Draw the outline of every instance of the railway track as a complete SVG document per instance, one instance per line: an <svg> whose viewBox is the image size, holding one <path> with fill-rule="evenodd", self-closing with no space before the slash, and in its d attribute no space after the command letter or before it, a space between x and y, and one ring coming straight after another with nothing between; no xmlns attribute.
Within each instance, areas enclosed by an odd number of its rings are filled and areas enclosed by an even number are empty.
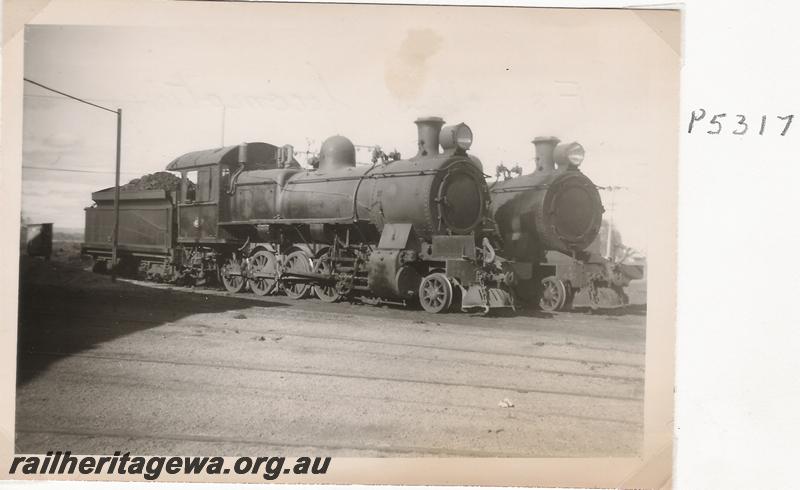
<svg viewBox="0 0 800 490"><path fill-rule="evenodd" d="M589 373L566 370L547 369L525 366L526 371L533 373L538 373L594 379L605 379L628 383L641 384L644 376L631 376L599 373L593 372ZM588 366L592 369L596 366L605 367L612 365L628 365L615 363L566 358L558 358L550 356L521 356L504 353L493 353L499 357L518 357L525 360L553 360ZM258 335L262 334L277 335L283 338L292 338L324 340L335 340L331 337L297 334L276 330L268 331L237 328L241 333ZM463 359L459 359L458 363L467 367L520 368L512 364ZM354 349L343 349L340 345L340 350L383 358L389 360L396 358L398 354L390 354L373 351L366 351ZM437 357L433 357L410 353L402 353L403 359L433 362L445 362L448 360ZM415 347L427 350L440 350L453 351L471 354L488 354L487 352L459 349L445 349L434 346L412 345L404 345L406 347ZM346 338L335 338L338 340L360 344L364 343L388 346L397 346L397 343L392 343L372 341L365 342ZM162 338L167 335L163 331L155 332L143 331L139 334L150 335ZM197 327L191 325L170 325L174 327L189 330ZM83 324L83 328L88 329L103 330L104 327ZM78 349L65 349L62 355L68 355ZM37 354L37 351L22 351L26 354ZM312 347L304 346L309 351L319 350ZM208 327L211 330L220 331L225 329ZM71 347L68 343L64 347Z"/></svg>
<svg viewBox="0 0 800 490"><path fill-rule="evenodd" d="M531 387L506 385L490 385L479 383L469 383L408 378L345 373L337 373L308 369L284 369L261 367L243 363L211 363L192 361L183 361L149 358L141 356L131 357L122 354L108 355L80 353L46 352L38 351L36 352L26 352L26 356L42 356L61 357L68 355L73 358L83 358L119 362L159 364L214 369L222 369L280 374L289 374L341 378L357 380L420 384L432 386L447 387L458 387L530 394L536 394L611 400L641 402L642 397L632 397L608 395L600 395L570 391L554 390L544 390Z"/></svg>
<svg viewBox="0 0 800 490"><path fill-rule="evenodd" d="M487 349L472 349L432 345L428 344L404 342L396 342L385 340L379 341L349 336L326 334L308 334L289 330L269 329L250 329L243 327L215 327L202 324L202 328L214 331L230 330L235 329L241 332L256 334L276 334L301 338L353 342L365 344L388 345L399 347L428 349L451 352L512 357L523 359L571 362L580 364L611 365L644 370L644 363L601 360L590 358L574 358L533 354L523 354ZM31 314L56 318L67 318L71 321L79 321L80 327L101 330L108 330L107 322L97 320L97 315L92 315L41 310L33 310ZM131 323L155 328L166 323L162 321L146 320L113 314L114 323ZM565 343L560 346L569 346L574 348L607 352L618 352L624 354L644 355L642 353L619 349L602 348L569 343ZM181 326L176 322L167 322L173 326ZM469 336L469 333L458 332L458 335ZM530 336L524 340L530 342ZM557 347L560 344L550 344Z"/></svg>
<svg viewBox="0 0 800 490"><path fill-rule="evenodd" d="M516 407L514 413L514 419L533 423L540 423L543 418L552 418L571 419L612 424L628 430L641 428L643 422L610 417L605 417L563 412L547 412L539 410L532 410L522 407ZM429 402L391 396L373 396L363 393L355 395L338 395L338 399L355 398L364 403L390 403L394 405L402 405L425 410L434 410L439 407L432 407ZM191 393L199 388L225 390L230 390L234 389L250 395L255 391L259 391L262 387L255 385L233 385L221 383L217 383L212 380L204 380L193 384L182 382L170 386L171 390L182 390ZM447 408L454 409L461 409L474 412L480 417L490 417L497 414L494 406L488 407L484 405L461 403L447 402ZM59 378L62 382L78 386L84 382L87 375L85 371L59 368ZM111 379L116 384L134 388L141 385L141 380L135 373L106 375L106 379ZM286 399L298 399L299 395L293 389L279 389L271 388L271 393ZM327 395L302 394L302 400L323 403L328 403L332 400Z"/></svg>

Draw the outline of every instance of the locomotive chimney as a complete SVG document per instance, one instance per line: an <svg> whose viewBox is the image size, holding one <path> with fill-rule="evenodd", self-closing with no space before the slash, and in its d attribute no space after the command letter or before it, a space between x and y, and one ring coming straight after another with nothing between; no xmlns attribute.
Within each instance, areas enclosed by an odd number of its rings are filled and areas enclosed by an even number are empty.
<svg viewBox="0 0 800 490"><path fill-rule="evenodd" d="M420 117L415 122L418 128L418 152L417 156L429 156L439 154L439 137L441 129L445 122L442 118L436 117Z"/></svg>
<svg viewBox="0 0 800 490"><path fill-rule="evenodd" d="M537 137L532 141L535 146L536 157L535 155L536 168L535 171L541 171L550 172L555 170L554 155L554 151L560 140L555 137Z"/></svg>

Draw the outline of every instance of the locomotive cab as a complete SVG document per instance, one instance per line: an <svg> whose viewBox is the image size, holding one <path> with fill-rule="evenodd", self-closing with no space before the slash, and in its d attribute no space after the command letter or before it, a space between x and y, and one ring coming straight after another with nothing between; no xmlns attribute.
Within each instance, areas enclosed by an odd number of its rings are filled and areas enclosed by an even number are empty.
<svg viewBox="0 0 800 490"><path fill-rule="evenodd" d="M220 178L220 165L210 165L202 167L190 168L181 171L181 198L178 203L179 229L178 238L180 242L201 242L216 241L218 234L217 228Z"/></svg>
<svg viewBox="0 0 800 490"><path fill-rule="evenodd" d="M187 244L239 244L247 238L240 236L227 227L220 225L229 221L236 210L235 203L232 198L240 175L247 170L299 167L292 155L291 147L278 147L265 143L243 143L239 145L187 153L175 159L167 166L167 170L181 173L181 198L178 203L178 243Z"/></svg>

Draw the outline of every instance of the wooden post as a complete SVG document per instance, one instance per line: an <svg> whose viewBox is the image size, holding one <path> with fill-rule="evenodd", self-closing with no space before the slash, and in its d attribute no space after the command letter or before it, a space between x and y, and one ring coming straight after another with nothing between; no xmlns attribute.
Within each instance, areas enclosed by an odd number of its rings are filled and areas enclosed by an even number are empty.
<svg viewBox="0 0 800 490"><path fill-rule="evenodd" d="M120 212L119 208L120 192L120 168L121 146L121 130L122 110L118 107L117 112L116 160L115 179L114 206L114 223L112 239L111 278L112 283L116 281L118 247L119 221Z"/></svg>

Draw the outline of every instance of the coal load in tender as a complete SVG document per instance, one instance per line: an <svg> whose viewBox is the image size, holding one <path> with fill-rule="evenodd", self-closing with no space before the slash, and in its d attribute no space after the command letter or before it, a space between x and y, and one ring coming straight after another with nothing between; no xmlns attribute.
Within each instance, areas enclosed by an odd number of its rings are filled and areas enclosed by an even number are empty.
<svg viewBox="0 0 800 490"><path fill-rule="evenodd" d="M169 172L160 171L151 174L147 174L139 178L134 179L120 187L120 190L127 191L162 190L171 191L175 191L180 188L181 178ZM194 189L194 184L188 181L189 190Z"/></svg>

